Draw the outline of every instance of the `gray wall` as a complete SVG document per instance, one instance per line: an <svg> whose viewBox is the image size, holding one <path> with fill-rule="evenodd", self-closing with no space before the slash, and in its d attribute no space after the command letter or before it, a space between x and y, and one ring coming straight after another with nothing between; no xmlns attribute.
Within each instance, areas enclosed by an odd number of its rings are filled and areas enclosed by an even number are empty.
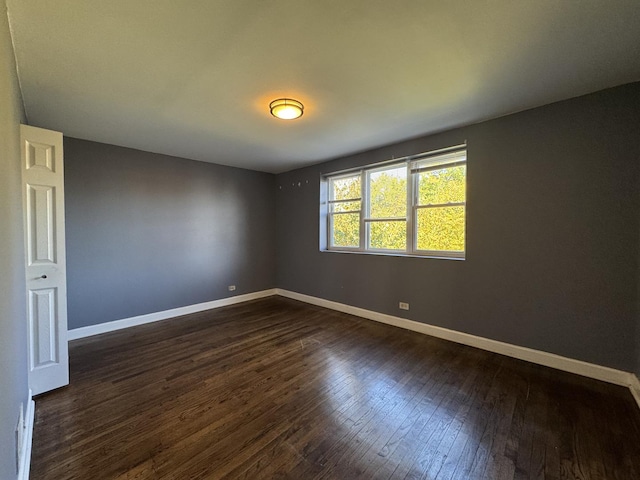
<svg viewBox="0 0 640 480"><path fill-rule="evenodd" d="M69 328L72 329L275 287L275 184L273 175L172 157L65 137L65 176ZM232 295L226 287L232 284L238 287Z"/></svg>
<svg viewBox="0 0 640 480"><path fill-rule="evenodd" d="M26 302L24 268L24 256L21 208L21 198L19 125L24 119L10 36L5 2L3 2L0 14L0 274L0 466L0 479L16 478L14 432L21 402L26 407L28 399L27 372Z"/></svg>
<svg viewBox="0 0 640 480"><path fill-rule="evenodd" d="M277 202L278 287L468 333L630 371L637 369L637 319L639 222L640 84L632 84L431 136L421 138L279 175ZM461 261L319 252L319 174L462 143L468 141L468 190L467 261ZM398 309L398 301L409 302L411 310L406 313Z"/></svg>

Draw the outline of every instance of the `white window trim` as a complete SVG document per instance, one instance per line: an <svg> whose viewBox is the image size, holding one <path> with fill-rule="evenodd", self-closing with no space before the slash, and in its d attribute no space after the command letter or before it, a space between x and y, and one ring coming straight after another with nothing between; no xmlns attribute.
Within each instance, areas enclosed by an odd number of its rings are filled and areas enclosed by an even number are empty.
<svg viewBox="0 0 640 480"><path fill-rule="evenodd" d="M418 172L445 166L467 165L466 150L466 143L438 150L352 169L321 175L321 221L325 221L325 227L320 229L321 233L320 246L322 252L353 253L358 254L464 260L466 256L466 197L464 202L453 202L440 205L418 205ZM461 251L423 250L417 249L417 231L415 227L418 209L435 208L444 206L465 206L465 248ZM369 215L369 176L373 173L404 165L406 166L407 176L407 205L406 218L372 219ZM369 242L367 224L375 221L405 221L407 229L407 242L405 250L366 248ZM333 216L345 213L358 213L360 218L359 245L355 247L331 245L332 238ZM360 174L361 194L360 198L336 200L331 199L331 181L356 176ZM331 204L360 201L360 209L349 212L331 212ZM465 152L465 159L460 161L460 152Z"/></svg>

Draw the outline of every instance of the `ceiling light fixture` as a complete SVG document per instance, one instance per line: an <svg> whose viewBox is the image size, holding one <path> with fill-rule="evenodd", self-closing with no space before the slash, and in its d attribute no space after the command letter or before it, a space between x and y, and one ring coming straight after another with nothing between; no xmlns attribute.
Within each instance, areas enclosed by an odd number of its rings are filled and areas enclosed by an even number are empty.
<svg viewBox="0 0 640 480"><path fill-rule="evenodd" d="M280 98L271 102L269 106L271 114L279 119L290 120L298 118L303 114L304 107L301 102L287 98Z"/></svg>

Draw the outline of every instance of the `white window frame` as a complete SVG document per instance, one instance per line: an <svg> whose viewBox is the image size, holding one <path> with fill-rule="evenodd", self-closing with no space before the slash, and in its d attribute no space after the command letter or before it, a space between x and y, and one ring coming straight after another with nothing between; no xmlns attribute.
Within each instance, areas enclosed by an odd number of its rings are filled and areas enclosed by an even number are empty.
<svg viewBox="0 0 640 480"><path fill-rule="evenodd" d="M337 215L358 213L360 217L359 247L339 246L332 245L332 235L329 234L326 240L327 250L361 251L364 250L363 239L362 220L363 198L363 174L359 171L361 186L360 198L336 200L332 198L333 193L332 184L332 180L339 180L347 178L356 177L359 173L353 171L343 174L338 174L327 176L325 180L327 191L327 207L326 212L328 233L333 231L333 216ZM338 203L352 203L354 202L360 202L360 209L346 212L331 212L331 205Z"/></svg>
<svg viewBox="0 0 640 480"><path fill-rule="evenodd" d="M405 221L405 225L409 220L409 214L410 210L408 202L409 198L409 192L410 170L406 161L391 163L381 166L363 169L363 208L361 218L362 227L361 228L361 233L364 228L364 251L373 253L392 254L407 254L409 245L409 232L407 229L407 243L404 250L396 249L383 249L370 247L370 228L368 228L371 223L378 222ZM390 217L386 218L378 217L377 218L371 217L370 210L370 197L369 193L370 185L370 178L372 174L398 168L399 167L405 167L407 178L407 200L405 217Z"/></svg>
<svg viewBox="0 0 640 480"><path fill-rule="evenodd" d="M366 166L360 168L325 174L321 176L321 222L321 237L320 242L322 251L329 251L386 255L457 259L466 259L466 194L465 201L433 205L419 205L418 191L419 173L430 170L467 164L466 143L447 148ZM461 207L465 208L465 248L461 251L433 250L421 250L417 248L417 217L419 210L429 208ZM406 218L371 218L369 211L369 199L370 177L373 173L406 166L407 182L407 199ZM332 246L333 217L342 213L332 211L332 203L360 202L360 209L349 213L359 213L359 246ZM377 249L369 247L369 224L378 221L406 221L406 246L405 250L395 249ZM360 175L360 198L336 200L330 197L333 195L332 181ZM465 171L465 186L467 177Z"/></svg>

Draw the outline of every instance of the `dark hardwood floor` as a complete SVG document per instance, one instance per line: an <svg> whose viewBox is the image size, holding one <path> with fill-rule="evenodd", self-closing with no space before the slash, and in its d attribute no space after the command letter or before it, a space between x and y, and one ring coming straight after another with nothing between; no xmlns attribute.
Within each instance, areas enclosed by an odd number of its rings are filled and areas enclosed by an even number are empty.
<svg viewBox="0 0 640 480"><path fill-rule="evenodd" d="M37 398L31 479L302 479L539 479L640 479L640 410L626 389L279 297L264 299L71 342L71 385Z"/></svg>

